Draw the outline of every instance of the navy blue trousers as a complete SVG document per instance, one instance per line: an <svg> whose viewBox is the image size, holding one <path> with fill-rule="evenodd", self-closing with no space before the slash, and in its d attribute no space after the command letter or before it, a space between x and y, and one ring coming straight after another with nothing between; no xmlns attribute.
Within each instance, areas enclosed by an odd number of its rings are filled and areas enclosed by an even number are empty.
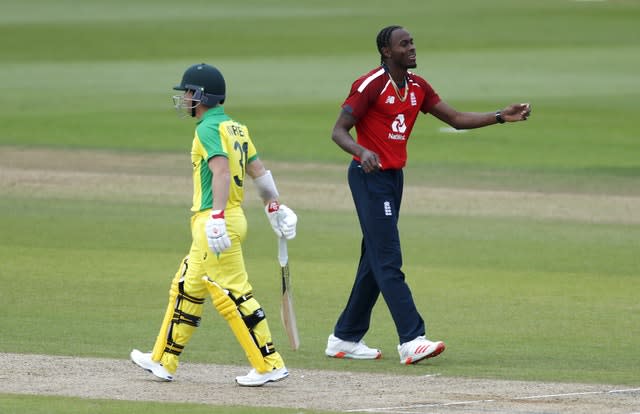
<svg viewBox="0 0 640 414"><path fill-rule="evenodd" d="M402 256L398 228L398 221L403 189L403 170L386 170L369 173L365 173L357 162L353 161L348 168L348 179L363 235L360 260L352 290L346 306L338 320L334 329L334 335L343 340L356 342L362 339L369 328L372 310L380 294L382 294L396 326L400 344L425 334L425 324L417 310L402 270Z"/></svg>

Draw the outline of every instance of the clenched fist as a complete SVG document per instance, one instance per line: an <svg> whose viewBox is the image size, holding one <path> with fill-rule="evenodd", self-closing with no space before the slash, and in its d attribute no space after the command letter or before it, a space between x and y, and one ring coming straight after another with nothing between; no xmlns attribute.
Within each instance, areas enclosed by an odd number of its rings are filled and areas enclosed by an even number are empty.
<svg viewBox="0 0 640 414"><path fill-rule="evenodd" d="M205 226L205 231L209 247L214 253L219 254L231 246L231 242L227 234L226 223L224 217L224 210L217 210L212 212L212 215L207 222Z"/></svg>

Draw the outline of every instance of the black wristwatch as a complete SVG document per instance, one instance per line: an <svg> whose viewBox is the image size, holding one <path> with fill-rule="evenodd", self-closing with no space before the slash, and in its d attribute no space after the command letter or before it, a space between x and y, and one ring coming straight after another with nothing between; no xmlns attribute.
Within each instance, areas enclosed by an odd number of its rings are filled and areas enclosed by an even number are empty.
<svg viewBox="0 0 640 414"><path fill-rule="evenodd" d="M501 124L505 123L505 121L501 114L501 112L499 109L495 114L496 122Z"/></svg>

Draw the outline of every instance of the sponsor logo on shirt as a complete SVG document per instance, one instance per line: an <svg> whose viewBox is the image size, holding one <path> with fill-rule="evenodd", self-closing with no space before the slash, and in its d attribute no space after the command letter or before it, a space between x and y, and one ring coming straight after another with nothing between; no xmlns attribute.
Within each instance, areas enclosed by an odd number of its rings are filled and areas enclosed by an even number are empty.
<svg viewBox="0 0 640 414"><path fill-rule="evenodd" d="M414 93L415 92L411 92L410 94L410 98L411 106L416 106L417 104L417 99Z"/></svg>
<svg viewBox="0 0 640 414"><path fill-rule="evenodd" d="M399 114L397 116L392 123L392 131L395 132L403 133L406 131L407 127L405 123L405 119L404 114Z"/></svg>
<svg viewBox="0 0 640 414"><path fill-rule="evenodd" d="M386 104L394 104L395 102L395 97L393 96L387 96L385 103Z"/></svg>
<svg viewBox="0 0 640 414"><path fill-rule="evenodd" d="M405 123L405 119L404 114L399 114L392 123L391 128L393 132L388 135L388 138L392 140L406 140L404 133L408 129Z"/></svg>

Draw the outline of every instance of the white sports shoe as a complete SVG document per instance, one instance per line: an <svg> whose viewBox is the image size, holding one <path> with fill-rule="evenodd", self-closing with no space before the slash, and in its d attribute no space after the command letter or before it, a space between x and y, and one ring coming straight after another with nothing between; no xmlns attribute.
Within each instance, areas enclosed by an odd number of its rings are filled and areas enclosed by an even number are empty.
<svg viewBox="0 0 640 414"><path fill-rule="evenodd" d="M130 357L133 363L142 368L150 372L158 378L164 381L173 381L173 375L167 371L165 367L159 362L153 361L151 358L151 353L144 353L136 349L135 349L130 353Z"/></svg>
<svg viewBox="0 0 640 414"><path fill-rule="evenodd" d="M382 356L381 350L370 348L362 341L356 342L344 341L331 334L328 339L327 347L325 351L325 354L330 357L339 358L362 359L380 359Z"/></svg>
<svg viewBox="0 0 640 414"><path fill-rule="evenodd" d="M410 364L414 364L424 359L437 356L445 350L445 344L441 341L432 342L428 340L423 336L419 336L411 341L403 343L397 347L400 357L400 363L408 365Z"/></svg>
<svg viewBox="0 0 640 414"><path fill-rule="evenodd" d="M289 376L289 373L286 367L275 369L263 374L258 373L255 369L252 369L247 375L243 376L237 376L236 381L240 386L257 387L261 386L269 382L275 382L283 380Z"/></svg>

